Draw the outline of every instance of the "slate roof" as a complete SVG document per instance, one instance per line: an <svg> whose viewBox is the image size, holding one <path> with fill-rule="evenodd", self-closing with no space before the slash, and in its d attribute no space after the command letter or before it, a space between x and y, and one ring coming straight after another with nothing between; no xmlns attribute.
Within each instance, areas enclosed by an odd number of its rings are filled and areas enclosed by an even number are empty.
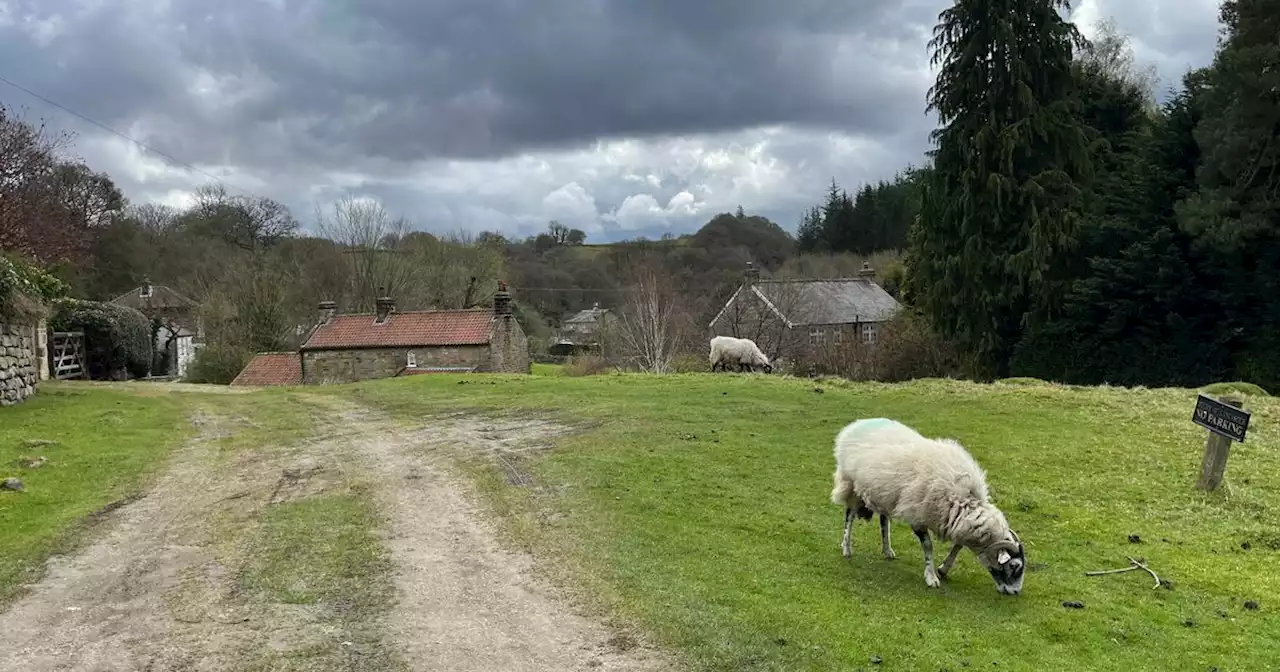
<svg viewBox="0 0 1280 672"><path fill-rule="evenodd" d="M151 297L142 297L143 286L137 287L111 300L115 304L135 308L145 314L157 309L186 309L193 308L197 305L195 301L164 285L153 284Z"/></svg>
<svg viewBox="0 0 1280 672"><path fill-rule="evenodd" d="M398 312L390 313L386 322L377 325L374 313L341 315L333 316L327 323L318 325L302 346L302 350L354 349L469 345L484 345L489 343L493 310L488 307L474 309Z"/></svg>
<svg viewBox="0 0 1280 672"><path fill-rule="evenodd" d="M570 318L564 320L563 324L585 324L596 323L602 315L608 312L608 309L602 309L597 306L591 309L587 309L580 311Z"/></svg>
<svg viewBox="0 0 1280 672"><path fill-rule="evenodd" d="M301 358L297 352L267 352L257 354L230 384L237 386L299 385L302 381Z"/></svg>
<svg viewBox="0 0 1280 672"><path fill-rule="evenodd" d="M877 322L887 320L901 309L901 304L876 283L863 278L844 278L813 280L762 280L742 289L748 289L767 301L793 325L846 324L857 322Z"/></svg>

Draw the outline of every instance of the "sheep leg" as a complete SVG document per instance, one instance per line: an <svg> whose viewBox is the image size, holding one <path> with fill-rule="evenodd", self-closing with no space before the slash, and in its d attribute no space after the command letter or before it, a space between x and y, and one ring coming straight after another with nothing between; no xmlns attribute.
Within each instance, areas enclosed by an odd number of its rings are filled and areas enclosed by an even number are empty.
<svg viewBox="0 0 1280 672"><path fill-rule="evenodd" d="M851 540L851 529L854 518L854 509L846 506L844 529L841 547L843 557L850 558L852 553Z"/></svg>
<svg viewBox="0 0 1280 672"><path fill-rule="evenodd" d="M933 550L932 545L927 528L913 528L913 531L920 540L925 560L925 566L924 577L926 585L932 588L940 587L940 580L934 565L933 558Z"/></svg>
<svg viewBox="0 0 1280 672"><path fill-rule="evenodd" d="M942 564L937 571L941 579L946 579L953 566L957 559L959 554L963 547L960 543L954 543L948 555L944 560Z"/></svg>
<svg viewBox="0 0 1280 672"><path fill-rule="evenodd" d="M881 513L879 517L882 540L882 549L884 557L889 560L895 559L896 555L890 544L890 532L889 519L887 515Z"/></svg>

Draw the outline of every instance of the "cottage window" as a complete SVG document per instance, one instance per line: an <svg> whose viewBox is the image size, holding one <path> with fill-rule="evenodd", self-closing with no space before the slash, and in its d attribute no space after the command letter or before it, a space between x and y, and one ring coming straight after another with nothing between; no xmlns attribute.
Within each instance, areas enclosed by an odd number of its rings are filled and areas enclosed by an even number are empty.
<svg viewBox="0 0 1280 672"><path fill-rule="evenodd" d="M876 324L872 323L866 323L861 325L862 337L863 342L870 344L875 343L877 340Z"/></svg>
<svg viewBox="0 0 1280 672"><path fill-rule="evenodd" d="M414 352L411 351L406 354L406 368L416 368L416 356Z"/></svg>
<svg viewBox="0 0 1280 672"><path fill-rule="evenodd" d="M824 330L820 328L812 328L809 333L809 341L810 345L821 345L823 342L825 334Z"/></svg>
<svg viewBox="0 0 1280 672"><path fill-rule="evenodd" d="M833 331L833 342L838 345L842 343L843 329L838 328Z"/></svg>

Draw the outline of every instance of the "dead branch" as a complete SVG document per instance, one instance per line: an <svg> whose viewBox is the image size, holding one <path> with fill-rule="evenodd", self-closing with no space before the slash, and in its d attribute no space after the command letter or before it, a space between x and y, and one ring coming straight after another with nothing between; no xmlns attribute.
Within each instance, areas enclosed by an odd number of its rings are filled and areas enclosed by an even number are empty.
<svg viewBox="0 0 1280 672"><path fill-rule="evenodd" d="M1145 571L1152 576L1155 581L1153 589L1161 587L1161 582L1157 574L1144 563L1132 557L1127 557L1132 565L1126 568L1106 570L1089 571L1084 573L1087 576L1096 576L1110 574L1114 574L1141 570Z"/></svg>

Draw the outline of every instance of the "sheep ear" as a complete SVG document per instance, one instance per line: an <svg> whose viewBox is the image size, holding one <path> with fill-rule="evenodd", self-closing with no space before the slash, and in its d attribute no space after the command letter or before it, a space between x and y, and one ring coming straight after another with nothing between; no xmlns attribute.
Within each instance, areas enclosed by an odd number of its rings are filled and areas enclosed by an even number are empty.
<svg viewBox="0 0 1280 672"><path fill-rule="evenodd" d="M1001 549L998 554L997 558L998 564L1004 565L1010 561L1011 557L1010 553L1006 550Z"/></svg>

